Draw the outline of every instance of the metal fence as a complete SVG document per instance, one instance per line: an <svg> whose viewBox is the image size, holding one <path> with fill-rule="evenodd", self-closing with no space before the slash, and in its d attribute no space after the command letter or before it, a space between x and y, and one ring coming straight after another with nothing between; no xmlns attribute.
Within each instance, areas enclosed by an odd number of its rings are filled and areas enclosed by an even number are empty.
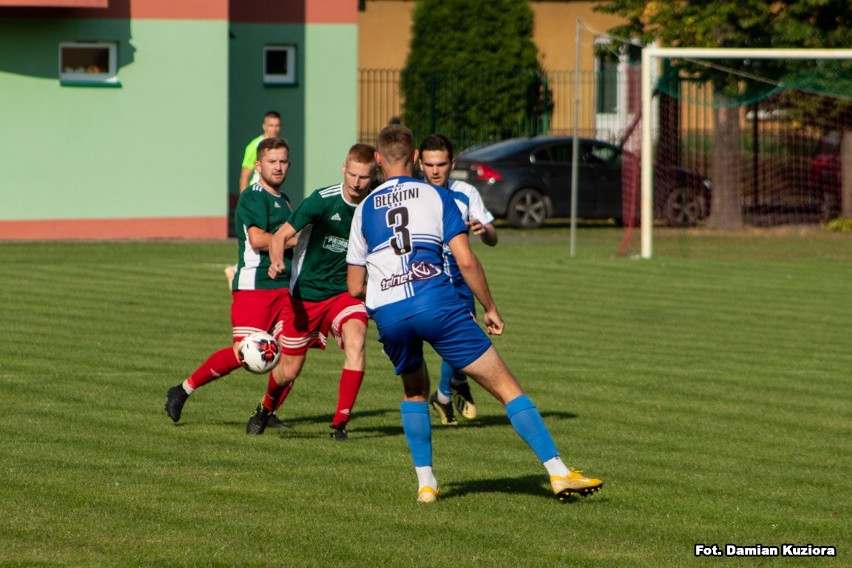
<svg viewBox="0 0 852 568"><path fill-rule="evenodd" d="M808 221L801 213L806 210L824 215L835 213L836 203L826 212L825 197L832 198L839 190L837 149L822 150L826 134L850 129L849 116L820 124L805 124L779 110L781 103L771 98L740 109L740 145L730 151L740 153L736 162L741 182L741 202L746 223ZM627 66L616 73L564 70L546 70L541 77L550 111L545 120L536 119L535 133L572 135L576 122L579 135L619 143L636 124L641 105L639 99L639 67ZM675 98L659 97L655 103L654 130L656 141L655 155L658 165L662 159L667 165L687 167L710 178L713 170L714 142L713 92L709 85L685 81L679 85ZM363 142L374 143L378 132L395 118L404 120L405 102L401 91L402 69L361 69L359 73L359 96L358 137ZM475 132L447 132L459 150L493 140L485 127ZM517 132L501 138L530 134L530 125L518 123ZM815 174L820 159L830 162ZM452 73L436 75L453 82ZM826 177L827 181L815 180L815 175ZM794 210L793 216L780 212Z"/></svg>
<svg viewBox="0 0 852 568"><path fill-rule="evenodd" d="M359 141L374 143L378 132L392 120L404 118L405 102L401 92L401 69L361 69L359 73ZM541 73L541 80L546 94L544 103L551 109L544 122L528 116L525 122L521 121L511 136L523 135L531 131L530 125L535 120L534 132L540 134L569 134L573 133L576 74L570 70L554 70ZM608 125L602 122L601 115L594 106L598 79L596 73L587 71L580 74L579 85L579 98L581 102L577 123L581 136L591 136L615 141L620 133L614 125L625 119L614 110ZM460 148L494 140L484 128L477 132L463 132L456 136L455 143ZM447 74L445 80L449 82L453 81L452 75Z"/></svg>

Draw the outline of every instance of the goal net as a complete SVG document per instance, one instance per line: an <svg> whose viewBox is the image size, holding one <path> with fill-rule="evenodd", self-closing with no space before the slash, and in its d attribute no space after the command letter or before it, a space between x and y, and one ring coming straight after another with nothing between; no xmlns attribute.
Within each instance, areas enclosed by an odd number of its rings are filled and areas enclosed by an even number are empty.
<svg viewBox="0 0 852 568"><path fill-rule="evenodd" d="M624 234L618 252L651 258L654 229L695 227L737 231L745 228L798 224L816 225L839 216L852 217L852 50L722 49L657 48L647 47L631 73L625 73L628 106L639 111L623 124L622 142L624 149L622 170Z"/></svg>

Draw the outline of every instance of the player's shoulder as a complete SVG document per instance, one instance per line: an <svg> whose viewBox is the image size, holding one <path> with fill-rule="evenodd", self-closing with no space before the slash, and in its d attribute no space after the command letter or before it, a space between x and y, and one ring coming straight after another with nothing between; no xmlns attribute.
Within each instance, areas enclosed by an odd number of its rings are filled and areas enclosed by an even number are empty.
<svg viewBox="0 0 852 568"><path fill-rule="evenodd" d="M312 195L320 199L332 199L338 196L342 195L342 183L338 183L333 185L328 186L315 190Z"/></svg>
<svg viewBox="0 0 852 568"><path fill-rule="evenodd" d="M244 201L255 203L261 203L276 204L284 201L289 207L290 201L288 197L284 192L280 192L276 195L271 193L265 189L259 183L255 183L244 190L240 197L240 202ZM275 205L275 207L279 207L279 205Z"/></svg>
<svg viewBox="0 0 852 568"><path fill-rule="evenodd" d="M259 184L255 183L256 184L249 185L246 189L242 191L239 197L238 204L245 204L251 202L256 202L264 197L261 194L266 192L263 189Z"/></svg>
<svg viewBox="0 0 852 568"><path fill-rule="evenodd" d="M450 190L469 195L472 193L478 193L477 189L472 185L464 181L455 179L450 179L448 185Z"/></svg>

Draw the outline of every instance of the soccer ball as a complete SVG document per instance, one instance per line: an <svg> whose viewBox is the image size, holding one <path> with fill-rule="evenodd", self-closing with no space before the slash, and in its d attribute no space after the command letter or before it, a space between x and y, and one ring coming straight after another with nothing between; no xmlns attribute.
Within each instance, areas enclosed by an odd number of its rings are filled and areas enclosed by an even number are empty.
<svg viewBox="0 0 852 568"><path fill-rule="evenodd" d="M254 332L243 338L239 345L238 352L238 357L241 365L250 372L257 374L265 374L272 370L278 362L280 355L280 350L277 342L270 334L263 332Z"/></svg>

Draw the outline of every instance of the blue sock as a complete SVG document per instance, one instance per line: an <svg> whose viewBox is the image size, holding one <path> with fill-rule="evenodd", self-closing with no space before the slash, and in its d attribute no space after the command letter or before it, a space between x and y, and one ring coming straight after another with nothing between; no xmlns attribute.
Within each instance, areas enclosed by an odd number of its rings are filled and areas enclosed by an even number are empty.
<svg viewBox="0 0 852 568"><path fill-rule="evenodd" d="M516 432L531 448L542 463L560 454L539 412L527 395L523 394L509 402L506 406L506 412Z"/></svg>
<svg viewBox="0 0 852 568"><path fill-rule="evenodd" d="M447 362L442 360L441 367L441 373L438 387L438 391L447 396L447 397L451 397L451 380L454 374L454 370Z"/></svg>
<svg viewBox="0 0 852 568"><path fill-rule="evenodd" d="M413 460L414 467L432 466L432 453L431 424L428 403L403 401L401 405L402 424Z"/></svg>

